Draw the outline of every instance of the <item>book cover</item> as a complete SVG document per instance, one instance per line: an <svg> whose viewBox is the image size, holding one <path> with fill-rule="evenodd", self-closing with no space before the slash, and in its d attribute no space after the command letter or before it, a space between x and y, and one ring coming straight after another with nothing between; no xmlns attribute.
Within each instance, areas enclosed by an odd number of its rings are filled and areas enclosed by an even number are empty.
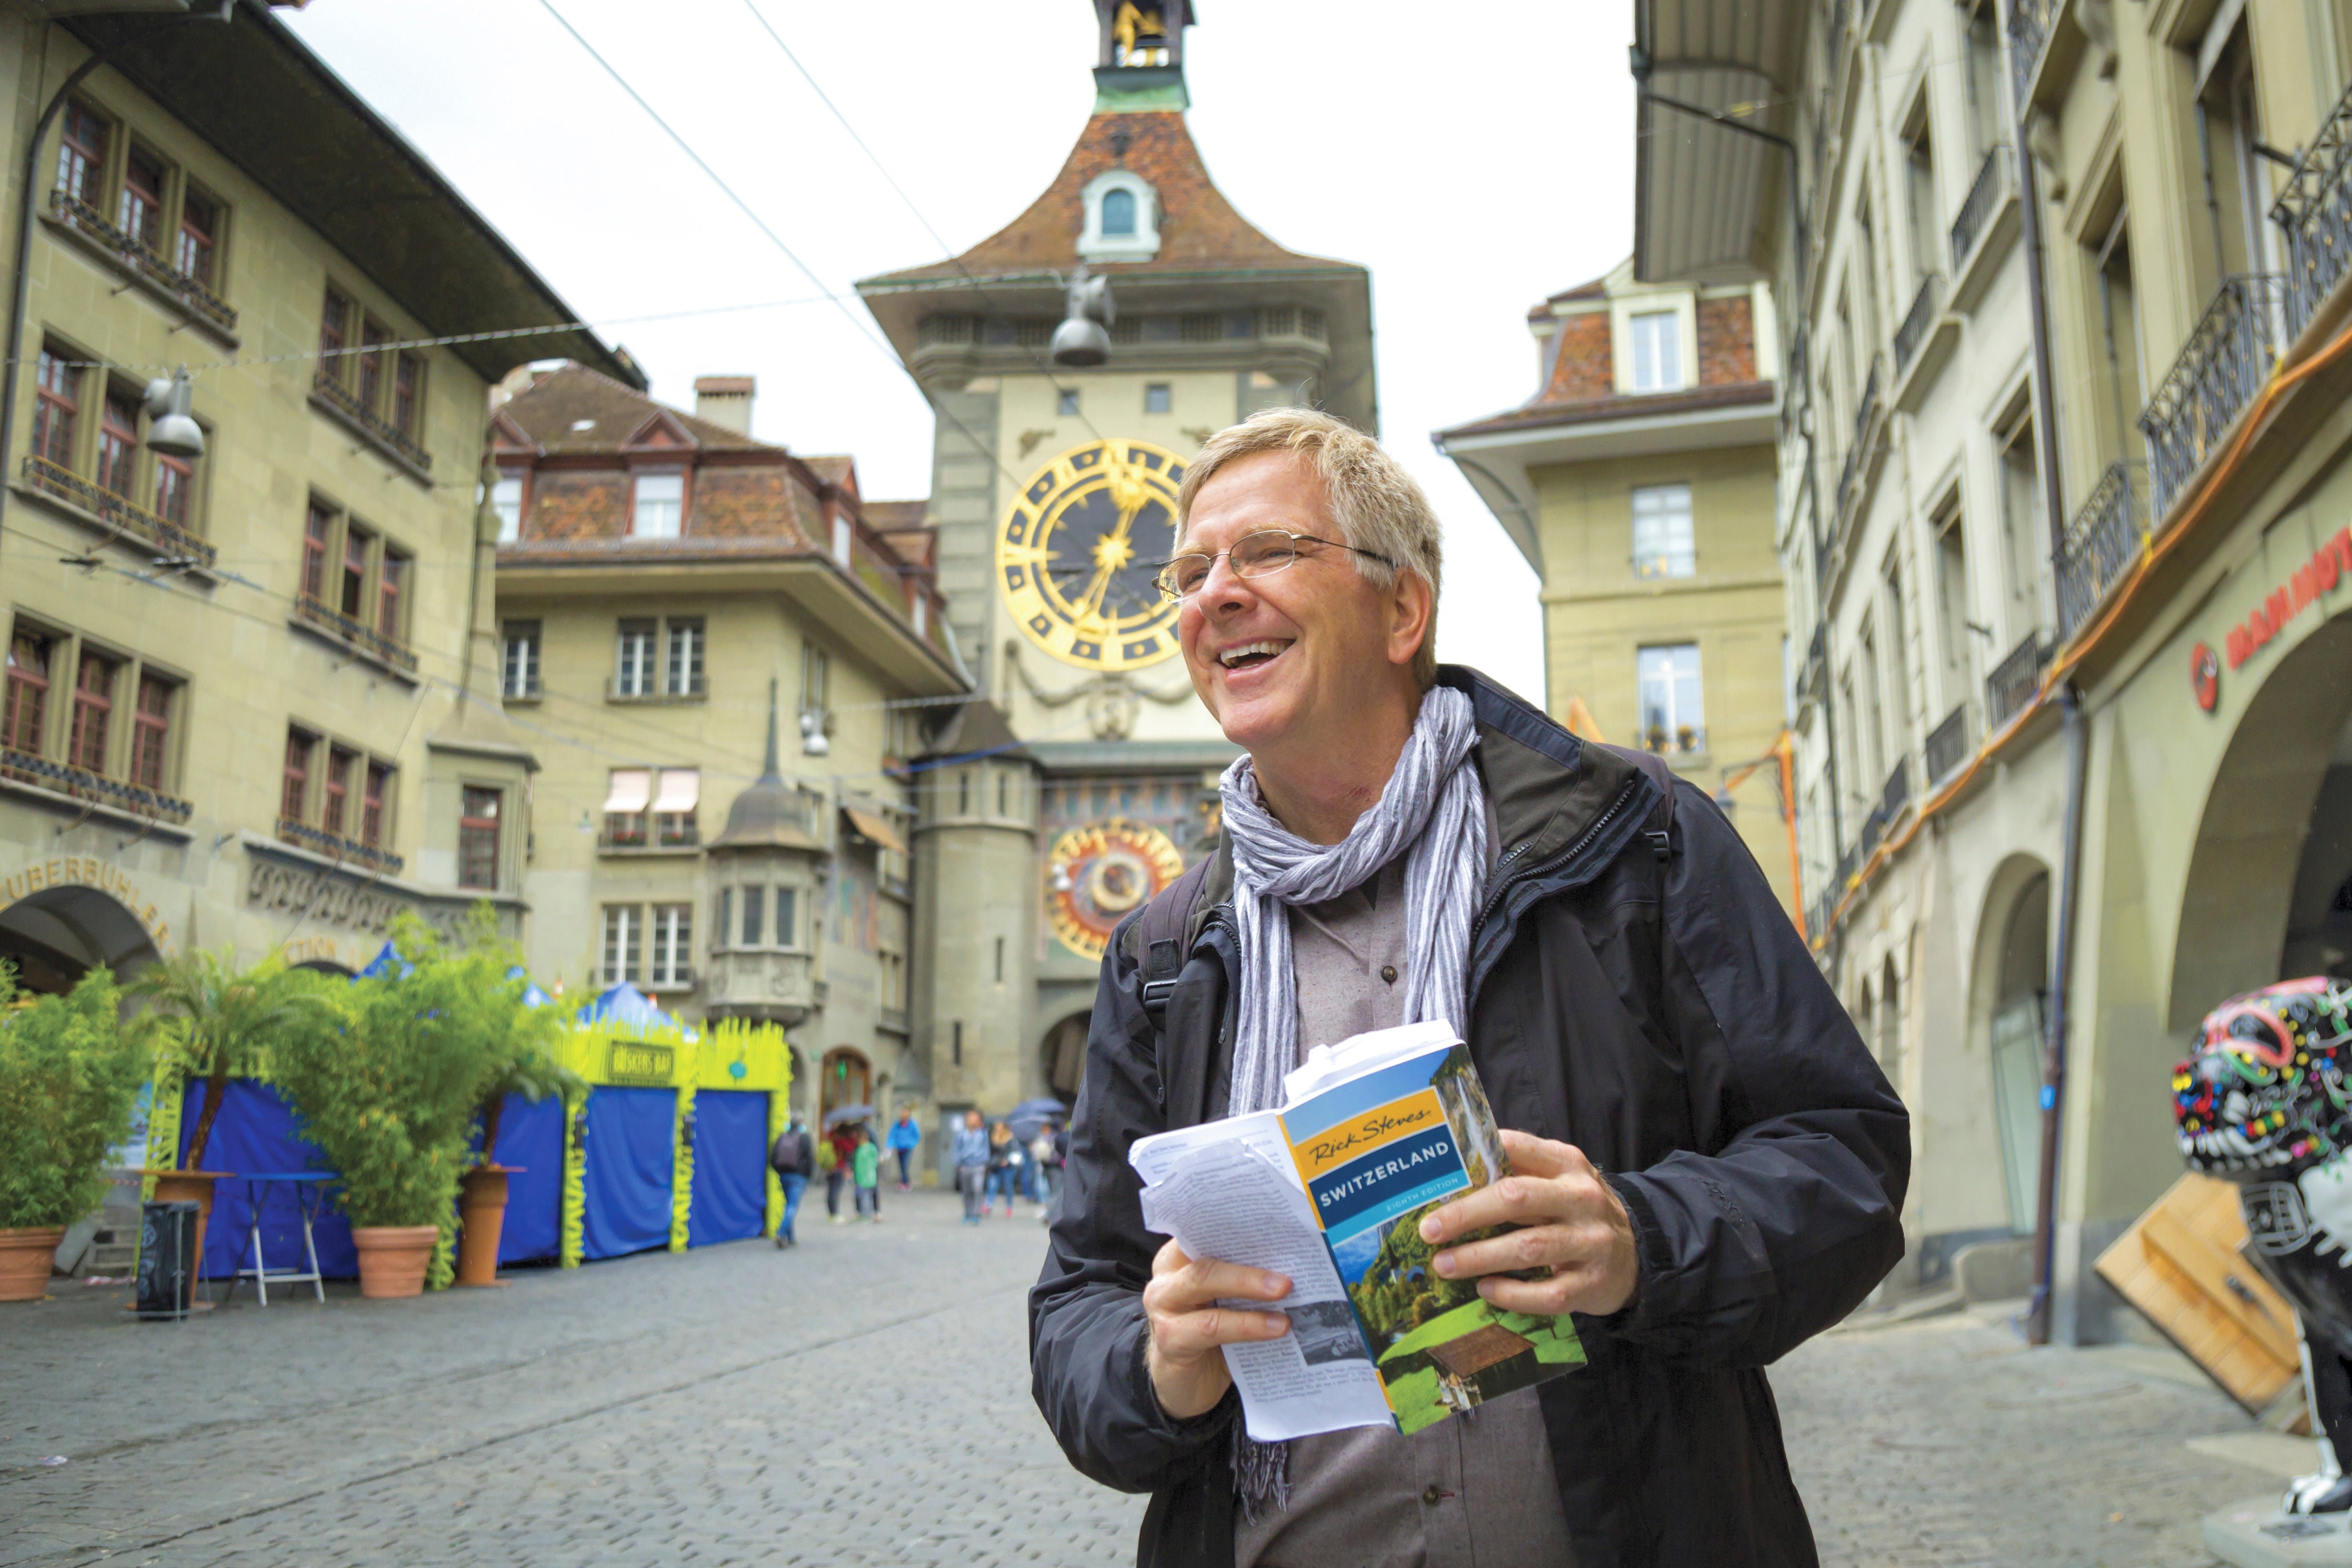
<svg viewBox="0 0 2352 1568"><path fill-rule="evenodd" d="M1473 1279L1445 1279L1432 1268L1433 1248L1420 1237L1419 1220L1431 1207L1510 1173L1501 1139L1467 1047L1444 1028L1417 1027L1360 1037L1299 1070L1278 1121L1396 1423L1408 1435L1485 1401L1580 1367L1586 1360L1571 1320L1504 1311L1486 1302ZM1327 1357L1360 1352L1336 1343L1339 1323L1315 1319L1301 1337ZM1348 1058L1378 1058L1400 1049L1408 1053L1350 1076Z"/></svg>

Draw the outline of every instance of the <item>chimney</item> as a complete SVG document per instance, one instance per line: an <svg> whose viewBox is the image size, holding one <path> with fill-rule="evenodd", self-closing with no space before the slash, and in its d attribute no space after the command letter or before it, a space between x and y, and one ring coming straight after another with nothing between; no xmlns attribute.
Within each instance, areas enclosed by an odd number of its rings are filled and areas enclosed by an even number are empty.
<svg viewBox="0 0 2352 1568"><path fill-rule="evenodd" d="M697 378L693 385L696 394L695 416L749 437L751 434L752 406L756 384L751 375L710 375Z"/></svg>

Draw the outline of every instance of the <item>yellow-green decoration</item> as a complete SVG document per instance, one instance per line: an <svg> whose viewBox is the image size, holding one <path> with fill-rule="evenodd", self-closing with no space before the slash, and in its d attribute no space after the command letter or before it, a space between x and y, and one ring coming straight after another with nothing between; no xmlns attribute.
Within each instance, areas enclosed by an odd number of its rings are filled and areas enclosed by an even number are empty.
<svg viewBox="0 0 2352 1568"><path fill-rule="evenodd" d="M672 1224L668 1249L673 1252L684 1252L688 1247L694 1156L691 1131L697 1085L689 1080L677 1089L673 1137L673 1170Z"/></svg>
<svg viewBox="0 0 2352 1568"><path fill-rule="evenodd" d="M561 1268L571 1268L581 1266L584 1239L584 1118L587 1092L583 1090L568 1096L565 1101L565 1133L559 1260Z"/></svg>

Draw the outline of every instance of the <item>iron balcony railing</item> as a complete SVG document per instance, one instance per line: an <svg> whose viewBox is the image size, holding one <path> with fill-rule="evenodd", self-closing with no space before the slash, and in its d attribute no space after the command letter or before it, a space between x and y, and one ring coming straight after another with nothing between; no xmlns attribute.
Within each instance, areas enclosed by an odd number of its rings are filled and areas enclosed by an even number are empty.
<svg viewBox="0 0 2352 1568"><path fill-rule="evenodd" d="M2142 549L2147 536L2147 521L2139 502L2145 494L2145 481L2136 480L2132 469L2139 465L2118 462L2110 465L2086 501L2066 526L2056 561L2059 640L2069 639Z"/></svg>
<svg viewBox="0 0 2352 1568"><path fill-rule="evenodd" d="M1915 356L1940 310L1944 279L1938 273L1930 273L1922 279L1915 298L1894 337L1895 374L1899 378Z"/></svg>
<svg viewBox="0 0 2352 1568"><path fill-rule="evenodd" d="M1887 815L1883 807L1874 805L1864 819L1856 849L1857 861L1865 858L1874 852L1883 838L1887 820Z"/></svg>
<svg viewBox="0 0 2352 1568"><path fill-rule="evenodd" d="M2029 100L2032 82L2064 0L2009 0L2008 23L2014 100L2021 109Z"/></svg>
<svg viewBox="0 0 2352 1568"><path fill-rule="evenodd" d="M331 365L321 365L314 376L312 390L314 395L383 445L420 469L429 470L433 462L430 456L412 437L383 418L341 384Z"/></svg>
<svg viewBox="0 0 2352 1568"><path fill-rule="evenodd" d="M1986 681L1988 724L1997 731L2031 701L2040 689L2040 673L2047 658L2038 631L2031 633L1989 675Z"/></svg>
<svg viewBox="0 0 2352 1568"><path fill-rule="evenodd" d="M1883 785L1878 811L1883 820L1891 823L1910 798L1910 774L1906 757L1898 757Z"/></svg>
<svg viewBox="0 0 2352 1568"><path fill-rule="evenodd" d="M700 846L698 816L688 814L649 813L625 814L615 813L607 815L604 827L599 837L599 849L691 848Z"/></svg>
<svg viewBox="0 0 2352 1568"><path fill-rule="evenodd" d="M85 768L62 763L12 747L0 747L0 775L144 817L179 824L186 822L192 815L193 803L163 791L110 778Z"/></svg>
<svg viewBox="0 0 2352 1568"><path fill-rule="evenodd" d="M69 503L137 537L169 559L183 561L210 569L217 557L214 547L187 530L81 478L64 467L37 455L28 454L23 462L23 475L29 487Z"/></svg>
<svg viewBox="0 0 2352 1568"><path fill-rule="evenodd" d="M1958 278L1976 247L1992 216L2010 190L2012 177L2009 166L2010 148L1999 143L1989 152L1950 229L1951 265Z"/></svg>
<svg viewBox="0 0 2352 1568"><path fill-rule="evenodd" d="M1837 899L1836 889L1824 893L1809 907L1807 934L1811 939L1825 939L1831 929Z"/></svg>
<svg viewBox="0 0 2352 1568"><path fill-rule="evenodd" d="M2147 440L2153 516L2161 520L2201 463L2222 439L2271 373L2277 350L2273 330L2285 292L2284 279L2273 275L2247 275L2226 279L2137 424Z"/></svg>
<svg viewBox="0 0 2352 1568"><path fill-rule="evenodd" d="M1790 343L1782 384L1784 390L1780 413L1780 436L1784 442L1791 438L1799 408L1802 401L1802 389L1807 386L1808 361L1807 333L1801 321Z"/></svg>
<svg viewBox="0 0 2352 1568"><path fill-rule="evenodd" d="M1801 674L1801 690L1814 701L1826 701L1829 689L1829 666L1826 622L1817 624L1808 645Z"/></svg>
<svg viewBox="0 0 2352 1568"><path fill-rule="evenodd" d="M239 313L202 282L184 273L106 219L99 210L58 187L50 191L51 208L60 222L85 235L115 255L124 266L156 284L189 308L226 331L234 331Z"/></svg>
<svg viewBox="0 0 2352 1568"><path fill-rule="evenodd" d="M1840 855L1837 870L1837 889L1842 889L1850 884L1858 874L1864 851L1861 845L1848 845ZM1865 834L1872 830L1866 822L1864 827Z"/></svg>
<svg viewBox="0 0 2352 1568"><path fill-rule="evenodd" d="M278 838L343 863L355 863L388 874L396 874L404 866L403 857L338 834L331 833L292 818L280 817L276 826Z"/></svg>
<svg viewBox="0 0 2352 1568"><path fill-rule="evenodd" d="M1956 706L1927 735L1924 750L1925 774L1927 786L1932 787L1948 776L1965 762L1969 752L1969 708L1965 701Z"/></svg>
<svg viewBox="0 0 2352 1568"><path fill-rule="evenodd" d="M1841 530L1844 525L1849 506L1876 429L1884 360L1874 355L1856 408L1853 435L1837 489L1837 514Z"/></svg>
<svg viewBox="0 0 2352 1568"><path fill-rule="evenodd" d="M2347 89L2305 151L2298 157L2271 215L2284 234L2288 253L2286 332L2290 339L2301 332L2352 262L2352 88Z"/></svg>
<svg viewBox="0 0 2352 1568"><path fill-rule="evenodd" d="M357 647L383 663L412 673L417 668L417 658L405 643L306 594L299 594L294 602L298 617Z"/></svg>

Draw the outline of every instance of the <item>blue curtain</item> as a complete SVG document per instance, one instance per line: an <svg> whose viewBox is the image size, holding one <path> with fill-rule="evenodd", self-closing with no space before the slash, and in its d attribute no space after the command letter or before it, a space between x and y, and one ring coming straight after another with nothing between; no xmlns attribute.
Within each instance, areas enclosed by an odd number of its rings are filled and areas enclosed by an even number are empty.
<svg viewBox="0 0 2352 1568"><path fill-rule="evenodd" d="M601 1087L591 1091L584 1112L584 1176L583 1259L602 1259L668 1245L674 1174L675 1090Z"/></svg>
<svg viewBox="0 0 2352 1568"><path fill-rule="evenodd" d="M535 1103L509 1094L502 1108L497 1155L501 1163L524 1169L509 1178L509 1200L501 1233L499 1258L500 1265L556 1258L560 1252L563 1173L564 1112L562 1098L554 1095Z"/></svg>
<svg viewBox="0 0 2352 1568"><path fill-rule="evenodd" d="M694 1098L692 1111L693 1163L688 1240L691 1247L758 1237L764 1227L768 1099L766 1091L701 1090Z"/></svg>
<svg viewBox="0 0 2352 1568"><path fill-rule="evenodd" d="M272 1085L239 1078L227 1083L221 1110L214 1123L204 1161L204 1169L234 1173L297 1172L329 1169L324 1155L300 1134L298 1113ZM251 1267L253 1211L247 1183L231 1179L216 1182L200 1277L226 1279L239 1266ZM297 1188L282 1184L269 1187L261 1215L261 1246L270 1268L301 1268L305 1263ZM348 1220L339 1209L329 1206L313 1223L313 1241L322 1273L331 1278L356 1278L358 1268ZM184 1164L205 1100L205 1085L199 1079L185 1087L179 1148Z"/></svg>

